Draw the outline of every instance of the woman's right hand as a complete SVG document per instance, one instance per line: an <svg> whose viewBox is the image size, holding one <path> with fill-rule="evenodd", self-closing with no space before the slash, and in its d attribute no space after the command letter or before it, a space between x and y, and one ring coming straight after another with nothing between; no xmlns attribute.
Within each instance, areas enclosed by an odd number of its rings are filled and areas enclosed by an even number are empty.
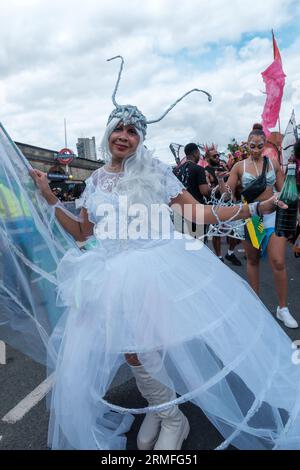
<svg viewBox="0 0 300 470"><path fill-rule="evenodd" d="M53 204L57 198L53 194L48 182L47 174L46 173L36 169L33 169L29 171L30 176L32 177L36 185L39 189L41 192L42 196L46 199L48 203Z"/></svg>

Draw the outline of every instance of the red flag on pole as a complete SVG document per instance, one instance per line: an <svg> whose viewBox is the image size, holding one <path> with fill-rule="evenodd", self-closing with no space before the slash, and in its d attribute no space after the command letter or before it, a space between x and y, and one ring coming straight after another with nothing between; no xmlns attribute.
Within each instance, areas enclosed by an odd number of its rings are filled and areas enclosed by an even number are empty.
<svg viewBox="0 0 300 470"><path fill-rule="evenodd" d="M272 63L262 74L263 79L266 85L266 100L262 116L262 122L264 130L267 136L270 134L269 129L275 127L278 120L285 82L285 75L283 70L281 56L276 41L273 31L272 30L273 46L274 60Z"/></svg>

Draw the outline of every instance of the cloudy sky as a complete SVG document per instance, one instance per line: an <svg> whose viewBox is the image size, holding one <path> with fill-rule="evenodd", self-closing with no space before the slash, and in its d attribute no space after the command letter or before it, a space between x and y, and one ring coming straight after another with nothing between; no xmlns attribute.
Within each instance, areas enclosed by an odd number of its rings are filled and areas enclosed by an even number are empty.
<svg viewBox="0 0 300 470"><path fill-rule="evenodd" d="M124 56L125 66L117 98L120 104L132 103L138 106L149 120L159 117L169 105L188 90L197 87L209 91L214 97L210 104L204 94L195 93L179 104L162 122L149 126L147 147L154 149L162 160L172 163L173 158L168 148L170 142L185 143L192 141L203 143L217 142L223 150L231 138L246 139L254 121L259 123L265 99L261 72L273 61L271 35L273 27L282 56L284 70L287 76L281 111L281 126L285 128L293 108L300 123L300 0L142 0L83 0L0 0L1 12L0 45L0 119L13 139L17 141L57 150L64 146L64 117L68 121L68 146L75 151L77 138L95 136L99 146L108 115L112 108L111 96L119 68L119 61L106 62L107 58L120 54Z"/></svg>

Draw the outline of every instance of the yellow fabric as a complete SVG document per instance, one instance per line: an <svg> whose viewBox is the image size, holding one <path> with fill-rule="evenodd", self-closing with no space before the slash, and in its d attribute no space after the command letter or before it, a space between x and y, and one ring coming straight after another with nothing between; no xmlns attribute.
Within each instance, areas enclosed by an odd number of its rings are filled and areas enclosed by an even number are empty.
<svg viewBox="0 0 300 470"><path fill-rule="evenodd" d="M16 195L8 188L2 183L0 183L0 214L1 218L10 220L18 218L27 217L31 216L30 212L29 207L23 195L21 195L19 200Z"/></svg>
<svg viewBox="0 0 300 470"><path fill-rule="evenodd" d="M257 226L254 225L252 218L248 218L250 219L246 219L246 225L252 245L257 249L259 249L262 240L262 236L259 241L258 237L258 232L261 236L264 233L264 226L261 220Z"/></svg>
<svg viewBox="0 0 300 470"><path fill-rule="evenodd" d="M255 229L253 224L252 219L247 219L246 222L247 229L249 234L250 240L252 244L255 248L259 249L259 245L260 247L256 234Z"/></svg>

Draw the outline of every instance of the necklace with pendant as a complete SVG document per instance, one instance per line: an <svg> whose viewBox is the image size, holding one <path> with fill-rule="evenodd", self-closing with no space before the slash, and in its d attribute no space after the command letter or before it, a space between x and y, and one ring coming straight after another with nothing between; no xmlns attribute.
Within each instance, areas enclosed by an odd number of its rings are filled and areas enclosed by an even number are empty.
<svg viewBox="0 0 300 470"><path fill-rule="evenodd" d="M255 159L252 158L252 161L254 165L256 172L257 176L261 175L260 174L257 167L255 160Z"/></svg>
<svg viewBox="0 0 300 470"><path fill-rule="evenodd" d="M116 167L114 167L108 166L106 169L111 172L116 173L120 173L122 171L121 168L117 168L116 170Z"/></svg>

